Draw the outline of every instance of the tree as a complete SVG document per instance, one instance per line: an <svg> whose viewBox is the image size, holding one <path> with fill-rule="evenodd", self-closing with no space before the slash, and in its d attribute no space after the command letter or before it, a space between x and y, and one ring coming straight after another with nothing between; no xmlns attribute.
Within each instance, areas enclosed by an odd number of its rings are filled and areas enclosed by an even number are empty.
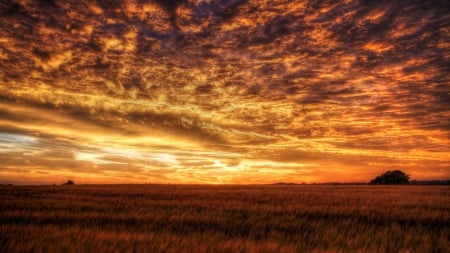
<svg viewBox="0 0 450 253"><path fill-rule="evenodd" d="M372 180L371 179L370 184L382 184L386 185L391 184L408 184L409 182L409 177L411 177L402 171L398 170L394 170L392 171L388 171L378 176Z"/></svg>
<svg viewBox="0 0 450 253"><path fill-rule="evenodd" d="M74 181L70 180L69 180L62 185L74 185L75 184Z"/></svg>

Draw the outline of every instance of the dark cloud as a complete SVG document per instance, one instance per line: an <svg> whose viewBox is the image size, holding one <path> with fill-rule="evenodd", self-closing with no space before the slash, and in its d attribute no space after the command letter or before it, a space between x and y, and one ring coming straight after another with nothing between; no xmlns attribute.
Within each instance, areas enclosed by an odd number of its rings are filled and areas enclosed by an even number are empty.
<svg viewBox="0 0 450 253"><path fill-rule="evenodd" d="M73 168L79 165L83 174L96 166L98 172L104 176L109 165L117 173L128 170L140 175L145 172L154 179L158 174L147 169L145 163L168 172L160 174L161 180L180 180L186 183L188 176L198 181L217 180L228 171L241 170L231 181L250 177L261 165L261 159L273 162L282 169L288 163L318 163L310 169L323 177L327 173L317 168L320 164L335 165L334 175L344 175L345 166L361 174L379 159L398 155L397 165L420 168L423 177L427 172L418 161L430 157L433 168L441 168L448 160L441 158L448 155L450 98L448 52L449 4L445 1L273 1L236 0L230 1L151 0L129 1L42 1L7 1L0 4L0 129L7 134L36 137L37 143L13 146L17 150L30 150L46 157L56 154L54 161L36 156L27 159L32 164L24 164L19 153L15 153L3 167L13 169L19 164L40 172L50 167ZM165 162L131 158L135 152L148 154L154 152L174 155ZM223 154L245 154L247 160L239 159L233 162ZM352 162L359 153L366 155L362 163ZM313 173L298 171L297 177L308 176L312 181ZM216 176L201 175L202 168L215 172ZM80 155L88 160L76 160ZM119 149L129 150L120 154Z"/></svg>
<svg viewBox="0 0 450 253"><path fill-rule="evenodd" d="M217 1L212 1L210 5L210 10L213 14L215 18L219 18L223 20L229 20L238 15L240 12L239 8L243 5L244 5L249 1L247 0L233 0L229 1L223 0L219 0Z"/></svg>
<svg viewBox="0 0 450 253"><path fill-rule="evenodd" d="M177 17L176 10L179 5L184 4L188 1L182 0L155 0L155 2L159 4L168 14L170 17L171 24L175 27L177 27L176 21Z"/></svg>
<svg viewBox="0 0 450 253"><path fill-rule="evenodd" d="M12 17L16 16L25 15L27 14L26 11L21 4L20 4L15 1L9 1L5 2L2 2L0 6L1 7L0 11L1 9L0 15L4 17Z"/></svg>
<svg viewBox="0 0 450 253"><path fill-rule="evenodd" d="M197 86L196 90L198 91L196 92L203 93L208 93L212 91L214 87L213 85L207 84L208 85L203 85Z"/></svg>

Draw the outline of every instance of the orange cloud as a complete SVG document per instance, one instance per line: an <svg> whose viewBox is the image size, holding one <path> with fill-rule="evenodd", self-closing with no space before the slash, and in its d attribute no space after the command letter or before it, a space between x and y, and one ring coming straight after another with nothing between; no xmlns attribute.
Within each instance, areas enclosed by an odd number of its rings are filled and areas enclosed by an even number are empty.
<svg viewBox="0 0 450 253"><path fill-rule="evenodd" d="M270 183L280 181L309 182L342 181L367 181L384 170L401 168L417 179L445 179L449 177L449 92L445 26L448 15L439 3L362 3L358 1L327 2L301 1L183 1L165 2L114 1L106 2L78 1L57 2L10 1L0 15L0 141L1 158L5 161L0 167L0 180L20 183L33 182L52 183L70 177L82 182L233 183Z"/></svg>

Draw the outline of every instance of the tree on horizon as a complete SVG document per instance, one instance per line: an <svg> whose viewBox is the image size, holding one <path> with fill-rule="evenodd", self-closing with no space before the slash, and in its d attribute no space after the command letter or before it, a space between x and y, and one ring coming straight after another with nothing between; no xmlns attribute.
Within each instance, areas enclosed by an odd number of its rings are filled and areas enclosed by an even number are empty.
<svg viewBox="0 0 450 253"><path fill-rule="evenodd" d="M67 182L63 183L63 185L75 185L74 181L72 180L68 180Z"/></svg>
<svg viewBox="0 0 450 253"><path fill-rule="evenodd" d="M410 176L400 170L394 170L392 171L387 171L384 173L378 176L370 181L370 184L379 184L383 185L400 184L409 184L409 180Z"/></svg>

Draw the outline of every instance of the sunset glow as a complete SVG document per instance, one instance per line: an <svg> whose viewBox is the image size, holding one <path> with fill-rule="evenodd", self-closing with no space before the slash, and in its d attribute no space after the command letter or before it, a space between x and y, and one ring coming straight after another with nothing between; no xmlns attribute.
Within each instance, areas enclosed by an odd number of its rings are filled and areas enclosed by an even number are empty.
<svg viewBox="0 0 450 253"><path fill-rule="evenodd" d="M0 2L0 183L27 184L53 184L72 179L78 183L171 183L243 184L289 182L366 182L386 170L401 169L417 180L450 179L450 56L448 3L444 1L320 1L206 0L50 1L16 0Z"/></svg>

